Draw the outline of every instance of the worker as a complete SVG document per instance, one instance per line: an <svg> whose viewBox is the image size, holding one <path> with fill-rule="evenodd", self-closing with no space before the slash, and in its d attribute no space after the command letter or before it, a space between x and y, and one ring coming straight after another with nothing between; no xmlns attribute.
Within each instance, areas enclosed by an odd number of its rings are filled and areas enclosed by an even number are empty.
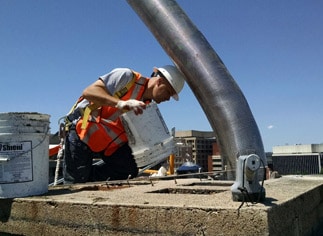
<svg viewBox="0 0 323 236"><path fill-rule="evenodd" d="M65 144L64 167L63 174L65 184L91 182L95 181L118 180L133 178L138 175L138 169L130 147L129 148L127 137L123 126L119 117L125 111L133 110L136 115L140 115L147 104L154 100L157 104L167 101L172 97L176 100L180 99L178 95L184 86L184 76L175 66L167 65L159 68L154 68L150 78L144 77L139 73L127 68L117 68L102 76L92 84L85 88L80 98L66 117L66 123L67 131ZM103 160L103 165L93 165L93 158L98 158Z"/></svg>

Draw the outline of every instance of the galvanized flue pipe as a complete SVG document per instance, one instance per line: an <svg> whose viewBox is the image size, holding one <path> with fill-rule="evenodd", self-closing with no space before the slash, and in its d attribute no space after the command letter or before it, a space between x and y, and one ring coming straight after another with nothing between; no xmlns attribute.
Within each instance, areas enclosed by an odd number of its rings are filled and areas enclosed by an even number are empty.
<svg viewBox="0 0 323 236"><path fill-rule="evenodd" d="M202 107L216 135L218 143L228 169L235 170L237 158L242 155L257 154L266 165L266 159L263 145L260 133L249 106L243 94L222 61L203 35L174 0L151 0L147 1L127 0L130 5L150 30L169 56L186 77L186 81ZM234 173L229 178L234 179Z"/></svg>

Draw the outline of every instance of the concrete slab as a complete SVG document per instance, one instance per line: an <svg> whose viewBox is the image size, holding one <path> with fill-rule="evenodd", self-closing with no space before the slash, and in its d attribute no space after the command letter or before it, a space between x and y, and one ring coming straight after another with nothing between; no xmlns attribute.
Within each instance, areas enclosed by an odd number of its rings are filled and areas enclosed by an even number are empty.
<svg viewBox="0 0 323 236"><path fill-rule="evenodd" d="M0 232L5 233L23 235L163 235L315 235L320 231L320 226L323 222L323 177L305 176L285 176L285 177L265 181L266 201L257 204L236 202L232 201L230 188L233 182L198 179L182 179L150 180L145 178L129 181L87 184L68 186L51 187L46 195L0 200Z"/></svg>

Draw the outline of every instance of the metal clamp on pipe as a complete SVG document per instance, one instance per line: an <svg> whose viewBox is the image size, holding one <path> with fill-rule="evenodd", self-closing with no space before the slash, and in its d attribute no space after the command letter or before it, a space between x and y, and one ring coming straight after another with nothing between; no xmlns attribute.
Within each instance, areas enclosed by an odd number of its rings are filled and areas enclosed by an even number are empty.
<svg viewBox="0 0 323 236"><path fill-rule="evenodd" d="M263 163L261 159L258 155L254 154L239 156L237 166L237 171L236 180L231 188L233 201L259 202L265 200L265 190L262 183L260 186L260 181L263 181L265 179L260 179L261 171L261 166ZM264 178L264 175L261 176Z"/></svg>

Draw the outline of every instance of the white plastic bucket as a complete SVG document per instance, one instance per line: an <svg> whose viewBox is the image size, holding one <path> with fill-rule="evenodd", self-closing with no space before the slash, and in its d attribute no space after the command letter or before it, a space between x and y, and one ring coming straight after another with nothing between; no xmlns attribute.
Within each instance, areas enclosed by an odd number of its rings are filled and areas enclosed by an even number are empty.
<svg viewBox="0 0 323 236"><path fill-rule="evenodd" d="M121 119L126 131L129 143L136 161L138 168L143 167L155 163L157 164L163 161L171 154L172 154L175 146L173 138L170 133L158 108L156 103L151 103L143 110L143 114L137 115L132 111L127 112L121 115Z"/></svg>
<svg viewBox="0 0 323 236"><path fill-rule="evenodd" d="M49 115L34 113L26 113L12 112L10 113L0 113L0 198L12 198L43 194L48 192L48 180L49 162L48 158L49 146Z"/></svg>

